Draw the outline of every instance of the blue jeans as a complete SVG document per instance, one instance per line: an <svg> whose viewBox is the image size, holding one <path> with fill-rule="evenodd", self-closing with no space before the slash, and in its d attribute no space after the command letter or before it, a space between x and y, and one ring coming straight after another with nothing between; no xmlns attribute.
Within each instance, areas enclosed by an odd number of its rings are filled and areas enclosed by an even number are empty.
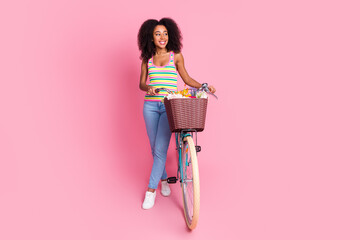
<svg viewBox="0 0 360 240"><path fill-rule="evenodd" d="M147 133L150 142L151 150L153 158L153 164L150 178L148 187L156 190L160 179L167 179L167 174L165 169L165 165L170 139L172 134L169 127L167 116L165 109L165 105L161 102L157 102L145 101L144 103L143 112Z"/></svg>

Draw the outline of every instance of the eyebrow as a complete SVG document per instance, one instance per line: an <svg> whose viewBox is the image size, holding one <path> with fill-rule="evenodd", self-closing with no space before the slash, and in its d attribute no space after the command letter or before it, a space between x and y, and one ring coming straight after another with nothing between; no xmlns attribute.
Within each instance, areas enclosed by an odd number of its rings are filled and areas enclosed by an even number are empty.
<svg viewBox="0 0 360 240"><path fill-rule="evenodd" d="M161 31L157 31L155 33L159 32ZM163 31L166 32L168 31Z"/></svg>

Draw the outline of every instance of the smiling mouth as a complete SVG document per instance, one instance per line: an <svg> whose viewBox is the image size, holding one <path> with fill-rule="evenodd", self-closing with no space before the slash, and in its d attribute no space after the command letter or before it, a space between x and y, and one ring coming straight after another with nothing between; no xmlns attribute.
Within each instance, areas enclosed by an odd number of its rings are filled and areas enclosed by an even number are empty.
<svg viewBox="0 0 360 240"><path fill-rule="evenodd" d="M166 43L166 41L161 41L159 42L161 45L165 45Z"/></svg>

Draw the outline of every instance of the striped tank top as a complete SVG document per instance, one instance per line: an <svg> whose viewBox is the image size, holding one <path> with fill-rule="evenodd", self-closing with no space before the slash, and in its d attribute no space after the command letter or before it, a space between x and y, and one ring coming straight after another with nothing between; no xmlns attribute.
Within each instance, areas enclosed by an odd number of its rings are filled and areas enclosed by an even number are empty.
<svg viewBox="0 0 360 240"><path fill-rule="evenodd" d="M172 50L170 53L170 58L168 64L164 66L157 66L153 64L153 58L149 59L148 64L148 70L149 82L150 80L149 86L152 86L156 88L166 88L171 90L172 91L177 91L177 73L176 68L174 62L174 53ZM145 101L152 101L161 102L164 97L168 94L166 91L160 91L160 92L153 96L145 94Z"/></svg>

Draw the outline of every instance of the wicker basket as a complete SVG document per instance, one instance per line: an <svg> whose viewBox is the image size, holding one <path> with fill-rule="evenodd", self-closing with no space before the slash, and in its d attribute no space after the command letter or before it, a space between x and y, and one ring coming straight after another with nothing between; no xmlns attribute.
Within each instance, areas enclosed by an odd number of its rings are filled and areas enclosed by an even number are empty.
<svg viewBox="0 0 360 240"><path fill-rule="evenodd" d="M169 123L170 129L173 132L179 132L183 129L186 129L190 131L196 131L200 132L204 130L206 114L208 99L200 98L177 98L168 100L166 97L164 101L165 106Z"/></svg>

